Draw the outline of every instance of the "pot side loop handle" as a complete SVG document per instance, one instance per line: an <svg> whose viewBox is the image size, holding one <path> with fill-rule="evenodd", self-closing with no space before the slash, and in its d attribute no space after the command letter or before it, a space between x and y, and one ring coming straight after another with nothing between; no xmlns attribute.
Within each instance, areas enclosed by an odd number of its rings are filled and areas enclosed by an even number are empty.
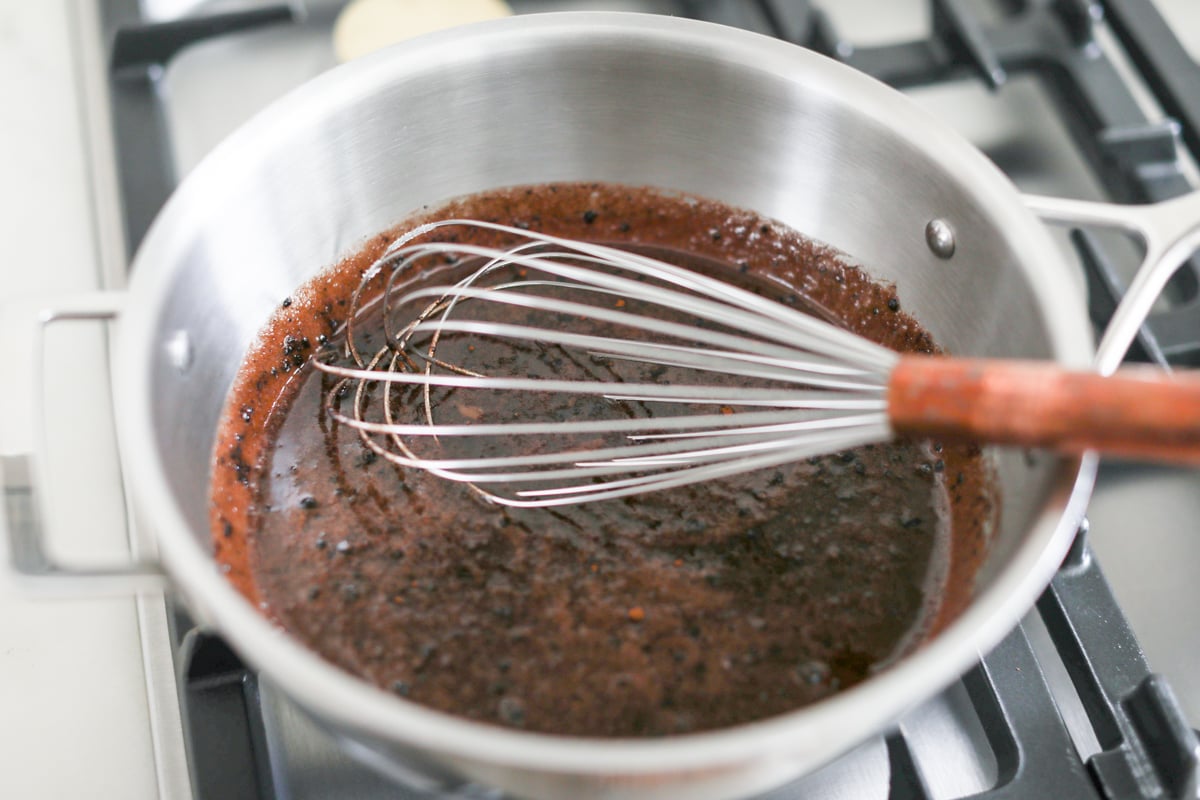
<svg viewBox="0 0 1200 800"><path fill-rule="evenodd" d="M53 484L48 461L45 408L46 390L45 331L51 324L64 321L113 321L119 317L125 297L123 292L98 292L60 296L49 301L37 311L32 331L33 353L33 372L31 384L33 394L32 447L29 455L37 522L25 525L3 525L8 534L9 564L16 578L27 590L56 596L73 595L98 596L131 594L139 591L162 590L166 585L166 577L162 567L153 561L134 559L128 563L111 566L77 567L55 563L45 546L42 531L50 528L55 517L50 500ZM132 532L127 526L127 537L133 546Z"/></svg>
<svg viewBox="0 0 1200 800"><path fill-rule="evenodd" d="M1097 372L1107 376L1117 369L1158 297L1175 272L1200 248L1200 190L1173 199L1145 205L1126 205L1032 195L1024 195L1025 204L1045 222L1075 226L1095 226L1119 230L1139 238L1145 246L1145 255L1134 277L1112 316L1098 344L1094 365Z"/></svg>

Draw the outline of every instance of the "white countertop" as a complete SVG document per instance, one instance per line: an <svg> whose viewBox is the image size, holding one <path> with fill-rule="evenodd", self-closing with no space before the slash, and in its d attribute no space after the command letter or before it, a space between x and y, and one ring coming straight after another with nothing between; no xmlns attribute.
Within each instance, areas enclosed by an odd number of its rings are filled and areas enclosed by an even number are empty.
<svg viewBox="0 0 1200 800"><path fill-rule="evenodd" d="M0 590L0 798L159 798L135 603L132 598L42 601L23 599L10 578L2 576ZM101 284L90 198L85 126L78 82L77 6L69 0L0 0L0 195L0 235L6 247L0 267L0 301L10 313L12 298L33 293L96 289ZM48 375L46 413L56 417L56 434L76 440L78 456L55 464L54 523L62 532L53 545L81 557L119 554L125 546L124 513L109 426L87 424L108 414L107 370L97 325L73 325L49 344L60 366ZM0 456L26 452L32 434L28 319L6 312L0 334L10 361L0 378ZM73 408L67 404L71 388L87 401Z"/></svg>

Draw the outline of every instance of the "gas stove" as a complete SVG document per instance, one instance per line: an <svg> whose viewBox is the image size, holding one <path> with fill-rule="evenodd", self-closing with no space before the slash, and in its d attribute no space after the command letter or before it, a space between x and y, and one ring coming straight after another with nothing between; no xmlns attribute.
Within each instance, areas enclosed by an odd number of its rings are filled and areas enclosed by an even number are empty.
<svg viewBox="0 0 1200 800"><path fill-rule="evenodd" d="M1191 471L1105 464L1085 529L1051 585L1021 625L957 683L878 736L816 773L765 796L772 798L1019 798L1055 793L1065 799L1200 797L1200 669L1200 628L1179 612L1200 602L1194 575L1200 552L1192 521L1200 517L1200 476ZM981 0L660 0L511 0L515 12L600 9L678 14L754 30L810 47L894 85L973 141L1026 191L1133 203L1165 199L1200 186L1195 160L1200 152L1200 8L1191 0L1027 0L1006 3ZM220 139L274 98L335 64L329 29L344 3L205 2L193 0L85 0L69 5L88 177L80 191L91 204L91 242L100 288L120 288L131 253L173 187ZM134 674L113 683L131 703L126 724L142 757L125 767L144 772L110 796L284 799L499 797L485 787L390 781L352 759L268 682L246 668L220 639L196 627L173 599L149 593L106 614L136 650ZM1182 270L1142 331L1131 358L1179 366L1200 366L1200 259ZM1072 230L1057 241L1079 264L1079 289L1102 327L1136 264L1136 250L1122 238ZM8 435L3 452L8 527L38 526L20 433ZM119 480L100 481L94 492L110 517L124 505ZM0 795L22 796L19 787L37 787L35 773L17 768L15 780L0 770ZM104 771L96 757L112 745L72 740ZM0 646L0 679L23 667ZM111 421L95 420L111 451ZM87 467L60 458L61 472ZM5 723L15 744L21 729Z"/></svg>

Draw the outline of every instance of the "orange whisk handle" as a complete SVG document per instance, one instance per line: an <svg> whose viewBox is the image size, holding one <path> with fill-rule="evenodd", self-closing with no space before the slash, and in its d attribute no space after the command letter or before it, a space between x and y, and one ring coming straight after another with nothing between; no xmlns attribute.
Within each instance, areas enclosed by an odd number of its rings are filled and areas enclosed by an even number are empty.
<svg viewBox="0 0 1200 800"><path fill-rule="evenodd" d="M888 394L888 412L896 434L1043 447L1074 453L1092 449L1127 458L1200 464L1200 373L1167 373L1151 367L1122 369L1110 377L1067 371L1051 363L1030 361L980 360L920 356L903 356L891 375Z"/></svg>

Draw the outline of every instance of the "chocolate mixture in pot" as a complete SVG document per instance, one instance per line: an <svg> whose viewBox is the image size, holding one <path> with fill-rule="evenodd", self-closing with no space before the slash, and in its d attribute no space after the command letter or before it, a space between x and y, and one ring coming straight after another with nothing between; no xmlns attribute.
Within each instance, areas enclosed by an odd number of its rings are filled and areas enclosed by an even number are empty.
<svg viewBox="0 0 1200 800"><path fill-rule="evenodd" d="M628 499L534 511L489 505L463 485L393 466L328 417L322 401L333 384L306 364L315 350L341 336L350 298L364 271L395 236L387 233L284 302L238 376L218 438L213 475L212 518L216 555L236 585L276 621L336 665L413 701L465 717L539 732L603 736L656 736L722 727L779 714L852 686L950 621L964 606L997 511L987 471L977 448L924 442L862 448L781 468ZM426 219L473 218L538 229L550 234L676 253L784 302L808 306L895 350L931 352L936 346L912 317L901 311L895 293L825 249L774 222L706 200L618 186L568 184L510 189L474 196L408 221L402 231ZM560 369L553 346L525 351L519 370L546 376ZM484 244L505 243L493 232L438 231ZM383 333L363 319L356 334L373 351ZM474 412L450 394L440 404L469 418ZM413 275L409 282L446 282L446 275Z"/></svg>

